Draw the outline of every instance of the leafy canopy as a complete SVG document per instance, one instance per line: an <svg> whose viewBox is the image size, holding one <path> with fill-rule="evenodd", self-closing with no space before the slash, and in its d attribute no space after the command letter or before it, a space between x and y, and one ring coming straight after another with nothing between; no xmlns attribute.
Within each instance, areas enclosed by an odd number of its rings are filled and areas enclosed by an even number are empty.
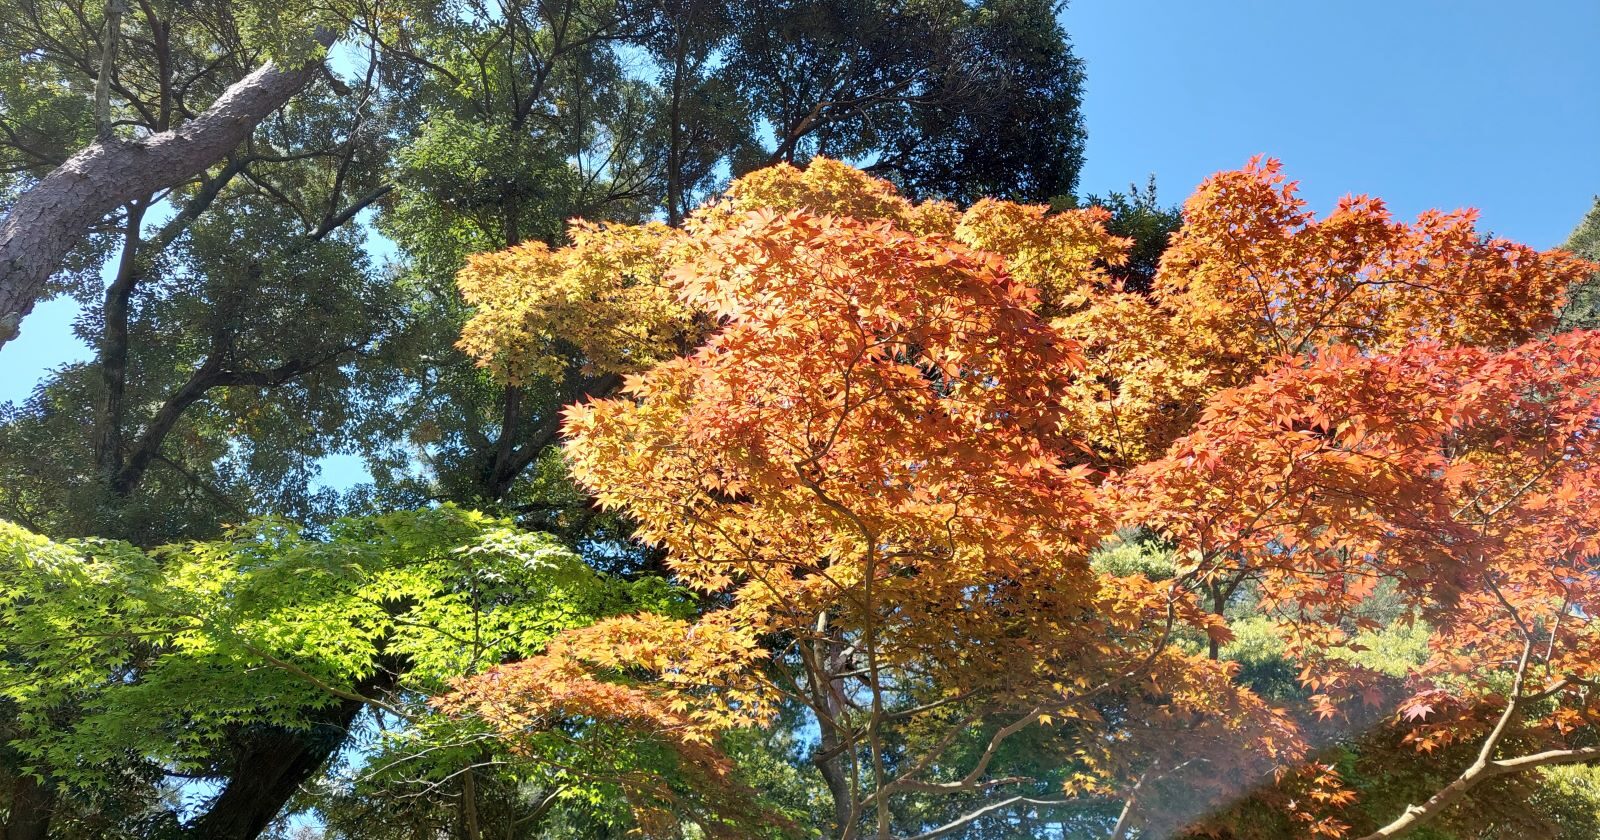
<svg viewBox="0 0 1600 840"><path fill-rule="evenodd" d="M338 521L325 536L312 536L281 520L263 519L233 529L222 540L174 545L146 552L112 540L49 541L8 523L0 524L0 626L5 631L0 684L13 723L11 746L72 796L93 797L117 786L122 773L175 772L203 778L227 773L231 745L240 731L269 726L308 732L327 724L328 710L362 711L388 718L391 737L370 743L371 757L407 755L407 770L471 733L430 721L424 700L461 676L539 652L556 635L605 615L642 609L682 612L683 601L656 578L630 583L598 576L576 554L547 535L521 531L500 520L449 507Z"/></svg>

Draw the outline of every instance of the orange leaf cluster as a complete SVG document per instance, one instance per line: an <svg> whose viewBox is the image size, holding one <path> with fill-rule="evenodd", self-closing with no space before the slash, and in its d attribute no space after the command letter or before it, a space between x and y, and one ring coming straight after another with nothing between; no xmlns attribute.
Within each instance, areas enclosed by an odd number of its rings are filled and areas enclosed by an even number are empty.
<svg viewBox="0 0 1600 840"><path fill-rule="evenodd" d="M1257 159L1244 169L1210 177L1184 205L1184 226L1164 256L1154 292L1186 332L1193 332L1204 353L1250 365L1251 376L1266 360L1338 342L1376 349L1430 338L1451 344L1502 345L1524 339L1552 323L1563 292L1585 273L1584 262L1563 251L1543 252L1502 239L1483 239L1474 228L1475 211L1425 212L1411 225L1394 220L1380 200L1365 196L1346 197L1326 218L1316 219L1281 174L1278 161Z"/></svg>
<svg viewBox="0 0 1600 840"><path fill-rule="evenodd" d="M1302 679L1330 702L1357 695L1368 676L1332 652L1351 648L1363 623L1360 611L1380 585L1391 587L1409 614L1429 625L1431 657L1412 674L1413 696L1397 710L1402 722L1436 720L1449 708L1468 716L1482 702L1503 706L1504 679L1530 637L1539 640L1540 667L1552 683L1570 677L1573 693L1596 675L1595 632L1588 617L1596 602L1600 520L1600 333L1573 333L1500 351L1423 342L1379 354L1334 347L1213 398L1202 421L1163 458L1123 474L1110 489L1125 521L1156 527L1209 564L1244 566L1258 577L1262 611L1281 618L1306 669ZM1554 731L1594 722L1594 710L1585 705L1578 720L1569 708L1525 725ZM1484 731L1470 726L1449 736L1436 730L1418 742L1428 749Z"/></svg>

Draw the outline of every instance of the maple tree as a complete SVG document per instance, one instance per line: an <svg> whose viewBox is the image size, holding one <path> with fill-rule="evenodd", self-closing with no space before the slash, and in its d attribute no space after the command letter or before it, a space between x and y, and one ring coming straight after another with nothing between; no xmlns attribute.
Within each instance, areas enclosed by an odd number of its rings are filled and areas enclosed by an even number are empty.
<svg viewBox="0 0 1600 840"><path fill-rule="evenodd" d="M1159 528L1195 554L1203 574L1247 573L1262 595L1257 608L1277 619L1321 714L1334 715L1340 703L1372 690L1372 674L1337 652L1360 648L1357 631L1372 628L1356 611L1382 585L1392 586L1408 619L1428 626L1428 657L1408 675L1409 694L1395 711L1410 743L1423 753L1467 741L1477 754L1457 779L1371 837L1397 836L1489 778L1549 764L1583 762L1600 756L1589 741L1596 712L1589 699L1595 674L1589 613L1597 542L1594 518L1596 431L1600 426L1598 335L1584 331L1496 352L1420 342L1386 354L1365 355L1346 347L1328 349L1301 364L1287 366L1212 401L1207 417L1164 458L1130 472L1117 492L1129 499L1128 516Z"/></svg>
<svg viewBox="0 0 1600 840"><path fill-rule="evenodd" d="M719 598L696 622L640 615L569 632L544 655L463 683L442 705L479 714L509 734L571 715L622 724L717 778L717 734L767 723L785 702L808 709L820 736L812 758L833 799L833 837L894 836L908 801L951 796L972 809L946 823L910 822L916 837L949 834L999 808L1035 810L1108 799L1121 805L1110 833L1181 831L1225 799L1265 783L1302 832L1337 837L1350 828L1339 813L1354 798L1332 766L1314 761L1312 722L1390 699L1357 654L1375 622L1361 611L1382 586L1397 593L1403 621L1427 629L1428 658L1408 672L1393 722L1419 752L1475 743L1478 758L1453 781L1371 837L1398 836L1491 776L1594 757L1588 696L1596 666L1586 659L1588 559L1594 552L1592 457L1600 336L1528 340L1551 323L1563 290L1589 269L1580 259L1477 235L1471 212L1431 213L1401 224L1375 198L1351 197L1317 220L1269 160L1211 178L1196 193L1148 291L1115 279L1131 242L1106 233L1104 209L1062 212L986 199L967 209L904 200L890 186L839 163L817 159L805 171L782 165L749 175L677 227L576 227L571 248L528 247L473 259L459 281L477 310L461 346L510 379L557 341L575 343L593 368L628 376L621 396L568 409L569 467L602 507L625 510L683 583ZM1218 650L1231 638L1223 607L1247 591L1313 696L1298 710L1259 697ZM1175 553L1166 575L1095 560L1116 526L1154 532ZM1060 760L1051 793L1008 769L1007 740L1019 737ZM665 834L674 823L661 800L643 806L643 825ZM1206 806L1184 809L1162 794L1177 785Z"/></svg>
<svg viewBox="0 0 1600 840"><path fill-rule="evenodd" d="M655 577L632 581L598 574L552 536L517 530L507 521L445 505L434 509L339 520L324 534L309 534L282 519L254 520L213 541L176 544L148 552L111 540L52 541L0 520L0 701L7 714L8 748L30 771L8 797L36 791L55 799L46 826L50 836L243 838L260 834L329 758L342 751L355 770L328 785L352 787L385 806L389 818L452 836L469 836L496 814L509 812L530 826L611 791L562 776L559 765L617 761L620 754L643 772L665 763L590 731L578 748L573 733L547 730L512 754L479 729L442 719L425 702L457 676L540 650L553 635L603 616L642 610L684 613L684 595ZM216 785L215 802L185 818L162 804L159 794L123 782L170 774ZM625 808L600 816L625 822Z"/></svg>

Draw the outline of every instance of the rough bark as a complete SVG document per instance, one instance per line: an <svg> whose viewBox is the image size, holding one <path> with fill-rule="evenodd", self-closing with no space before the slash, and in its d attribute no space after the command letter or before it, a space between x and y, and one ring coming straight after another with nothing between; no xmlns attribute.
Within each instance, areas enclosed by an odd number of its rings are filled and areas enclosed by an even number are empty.
<svg viewBox="0 0 1600 840"><path fill-rule="evenodd" d="M287 70L268 62L227 89L206 111L175 129L132 140L102 138L78 152L19 197L0 224L0 348L19 333L20 323L41 296L46 282L89 226L122 205L180 183L214 165L242 143L262 120L285 104L320 72L320 61ZM333 33L319 30L316 39L325 46L333 44Z"/></svg>
<svg viewBox="0 0 1600 840"><path fill-rule="evenodd" d="M820 736L818 748L810 760L822 775L833 805L833 837L843 837L850 833L858 800L846 752L855 749L854 736L839 725L845 715L843 682L830 676L850 669L838 631L829 629L827 615L819 616L817 624L819 634L825 634L828 639L813 641L808 664L811 702L816 713Z"/></svg>

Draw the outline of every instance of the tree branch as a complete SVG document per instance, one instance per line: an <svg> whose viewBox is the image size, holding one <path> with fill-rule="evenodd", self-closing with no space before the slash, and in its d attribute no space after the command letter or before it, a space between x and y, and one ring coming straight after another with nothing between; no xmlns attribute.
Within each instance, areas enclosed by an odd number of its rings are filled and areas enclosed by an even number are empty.
<svg viewBox="0 0 1600 840"><path fill-rule="evenodd" d="M0 348L19 333L21 321L32 309L63 258L80 241L85 230L117 207L185 180L218 161L248 138L259 122L284 105L319 73L320 60L287 70L268 62L227 89L206 111L176 129L129 141L112 138L100 139L75 154L17 199L0 225ZM335 33L319 29L315 38L324 48L334 43Z"/></svg>

